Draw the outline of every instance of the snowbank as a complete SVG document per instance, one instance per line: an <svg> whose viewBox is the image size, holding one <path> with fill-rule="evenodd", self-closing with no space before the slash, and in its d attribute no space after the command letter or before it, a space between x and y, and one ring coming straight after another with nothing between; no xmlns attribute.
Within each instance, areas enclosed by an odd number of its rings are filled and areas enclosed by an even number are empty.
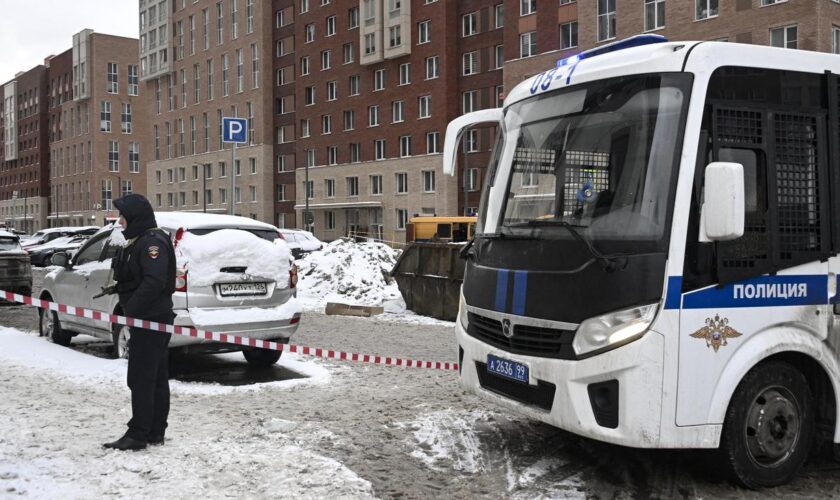
<svg viewBox="0 0 840 500"><path fill-rule="evenodd" d="M405 312L405 305L395 281L390 278L390 274L401 252L381 243L369 242L357 243L346 240L337 240L325 245L322 251L313 252L295 263L299 266L298 294L307 309L322 309L327 302L338 302L356 305L385 306L387 312Z"/></svg>
<svg viewBox="0 0 840 500"><path fill-rule="evenodd" d="M176 250L179 265L186 264L189 274L190 285L209 286L220 281L241 278L239 274L224 273L219 270L224 267L247 267L245 274L274 281L280 289L288 287L290 269L292 257L287 245L283 242L274 243L242 230L223 229L204 235L196 235L188 232L184 234Z"/></svg>

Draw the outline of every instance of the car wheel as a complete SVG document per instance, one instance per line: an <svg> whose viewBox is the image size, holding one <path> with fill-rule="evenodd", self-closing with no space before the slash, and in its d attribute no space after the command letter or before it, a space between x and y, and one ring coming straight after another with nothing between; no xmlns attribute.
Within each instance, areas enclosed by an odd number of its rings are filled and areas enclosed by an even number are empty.
<svg viewBox="0 0 840 500"><path fill-rule="evenodd" d="M267 367L276 363L279 359L281 357L282 351L277 351L258 348L254 349L250 349L242 351L246 360L251 366L260 367Z"/></svg>
<svg viewBox="0 0 840 500"><path fill-rule="evenodd" d="M115 359L129 359L129 350L130 328L124 325L114 325L112 335L114 347L114 355Z"/></svg>
<svg viewBox="0 0 840 500"><path fill-rule="evenodd" d="M807 381L802 373L790 364L781 362L770 362L755 368L746 375L735 391L726 415L721 442L721 449L730 472L738 482L750 488L760 488L777 486L789 482L798 471L808 456L814 437L814 416L812 396Z"/></svg>
<svg viewBox="0 0 840 500"><path fill-rule="evenodd" d="M60 321L56 312L39 308L39 332L41 336L46 336L54 343L66 347L71 344L72 335L61 328Z"/></svg>

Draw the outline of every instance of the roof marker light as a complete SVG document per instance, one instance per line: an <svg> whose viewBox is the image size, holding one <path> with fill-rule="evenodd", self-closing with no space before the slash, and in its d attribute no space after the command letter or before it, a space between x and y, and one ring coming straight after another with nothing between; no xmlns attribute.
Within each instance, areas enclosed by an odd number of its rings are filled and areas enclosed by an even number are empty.
<svg viewBox="0 0 840 500"><path fill-rule="evenodd" d="M630 48L659 43L663 43L669 41L664 36L652 34L643 34L634 36L611 43L588 50L580 53L557 61L557 67L561 67L576 64L582 60L607 53Z"/></svg>

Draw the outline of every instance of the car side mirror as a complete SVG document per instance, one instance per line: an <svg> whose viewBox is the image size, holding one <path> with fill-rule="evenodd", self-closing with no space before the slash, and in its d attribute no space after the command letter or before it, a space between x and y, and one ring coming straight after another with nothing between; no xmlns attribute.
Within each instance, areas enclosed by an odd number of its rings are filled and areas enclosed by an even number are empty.
<svg viewBox="0 0 840 500"><path fill-rule="evenodd" d="M68 255L64 252L57 252L51 256L50 261L52 265L58 266L66 268L69 267L69 259Z"/></svg>
<svg viewBox="0 0 840 500"><path fill-rule="evenodd" d="M704 200L701 211L701 218L699 242L726 241L741 237L744 233L745 207L745 192L743 167L741 163L723 162L713 162L706 167L705 172Z"/></svg>

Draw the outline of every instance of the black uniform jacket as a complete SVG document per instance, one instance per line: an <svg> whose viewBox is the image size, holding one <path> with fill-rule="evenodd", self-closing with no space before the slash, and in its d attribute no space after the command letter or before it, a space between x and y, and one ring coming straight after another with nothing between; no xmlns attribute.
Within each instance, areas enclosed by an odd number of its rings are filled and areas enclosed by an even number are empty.
<svg viewBox="0 0 840 500"><path fill-rule="evenodd" d="M118 252L112 263L114 280L117 282L116 289L123 312L127 316L139 319L156 319L172 312L175 275L175 258L174 251L170 238L163 230L157 229L153 211L148 201L143 196L130 194L115 201L115 205L128 223L123 233L129 244Z"/></svg>

